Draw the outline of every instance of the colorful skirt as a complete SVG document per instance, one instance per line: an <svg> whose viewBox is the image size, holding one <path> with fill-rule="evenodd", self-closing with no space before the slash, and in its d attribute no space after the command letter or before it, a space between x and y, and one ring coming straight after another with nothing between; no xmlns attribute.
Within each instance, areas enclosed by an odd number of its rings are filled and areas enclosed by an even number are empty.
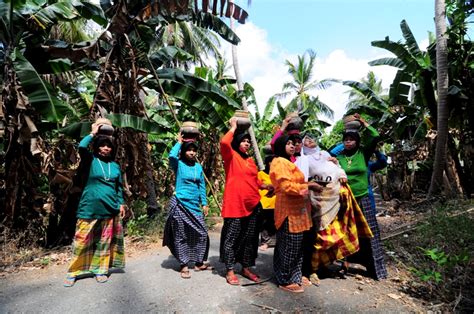
<svg viewBox="0 0 474 314"><path fill-rule="evenodd" d="M209 245L209 240L207 227L204 219L204 215L197 215L186 209L174 195L170 201L168 209L168 217L165 225L163 241L163 246L167 246L175 258L179 261L180 265L186 265L190 262L201 263L208 259Z"/></svg>
<svg viewBox="0 0 474 314"><path fill-rule="evenodd" d="M68 270L67 277L75 278L80 275L86 274L107 275L110 268L124 268L125 264L123 228L119 216L107 219L78 219L76 226L76 231L73 246L73 256Z"/></svg>
<svg viewBox="0 0 474 314"><path fill-rule="evenodd" d="M250 216L239 218L224 218L224 222L221 234L220 245L220 261L225 264L227 270L232 270L235 263L240 263L244 268L254 266L258 253L258 241L257 214L261 207L260 202Z"/></svg>
<svg viewBox="0 0 474 314"><path fill-rule="evenodd" d="M335 261L351 255L359 251L360 245L360 239L365 238L372 238L373 236L371 229L362 211L358 205L350 188L346 185L341 185L340 193L340 209L334 220L323 230L317 232L314 247L315 248L312 259L312 267L313 273L319 268L330 264Z"/></svg>
<svg viewBox="0 0 474 314"><path fill-rule="evenodd" d="M303 250L303 232L297 233L290 233L288 219L286 219L276 233L276 244L274 252L273 264L275 276L278 285L300 284L302 280Z"/></svg>

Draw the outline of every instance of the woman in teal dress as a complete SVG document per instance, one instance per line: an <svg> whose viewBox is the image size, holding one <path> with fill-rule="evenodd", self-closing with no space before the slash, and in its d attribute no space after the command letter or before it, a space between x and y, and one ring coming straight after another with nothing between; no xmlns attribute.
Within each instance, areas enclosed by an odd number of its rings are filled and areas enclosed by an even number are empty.
<svg viewBox="0 0 474 314"><path fill-rule="evenodd" d="M98 135L99 125L93 123L92 132L81 140L79 147L81 162L89 166L88 177L80 201L77 213L77 221L73 247L73 256L67 274L64 286L69 287L73 286L78 276L92 274L99 283L107 282L110 268L121 268L125 266L123 229L121 219L125 213L123 194L121 170L119 165L113 160L114 152L113 140L110 136ZM88 150L91 142L93 147L92 151Z"/></svg>

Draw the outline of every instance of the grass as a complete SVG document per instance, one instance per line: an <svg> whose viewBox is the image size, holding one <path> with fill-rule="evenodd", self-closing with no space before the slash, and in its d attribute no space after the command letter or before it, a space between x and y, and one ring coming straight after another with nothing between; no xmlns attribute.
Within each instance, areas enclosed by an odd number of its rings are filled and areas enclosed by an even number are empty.
<svg viewBox="0 0 474 314"><path fill-rule="evenodd" d="M473 207L473 202L467 202L452 201L434 209L426 220L421 222L420 226L404 236L393 238L385 242L387 250L396 252L394 260L411 272L413 279L407 287L408 292L416 297L424 299L429 302L443 303L447 310L466 310L474 306L474 283L473 279L474 273L473 267L474 263L474 234L473 230L474 222L474 212L465 213L466 210Z"/></svg>

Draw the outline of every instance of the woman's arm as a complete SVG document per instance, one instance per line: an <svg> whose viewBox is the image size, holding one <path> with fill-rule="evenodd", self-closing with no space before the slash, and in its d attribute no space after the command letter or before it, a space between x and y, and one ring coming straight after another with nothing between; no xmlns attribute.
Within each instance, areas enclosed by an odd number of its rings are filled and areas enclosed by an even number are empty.
<svg viewBox="0 0 474 314"><path fill-rule="evenodd" d="M204 173L202 168L201 166L201 170L199 186L200 198L201 204L203 207L208 205L207 200L206 181L205 183Z"/></svg>
<svg viewBox="0 0 474 314"><path fill-rule="evenodd" d="M270 177L274 186L278 191L278 187L284 194L297 195L303 195L307 193L308 189L308 183L302 183L294 182L294 178L289 168L281 158L275 158L271 165Z"/></svg>
<svg viewBox="0 0 474 314"><path fill-rule="evenodd" d="M178 168L179 160L179 153L182 145L181 142L177 142L172 148L169 153L168 156L169 161L170 165L174 172L176 172Z"/></svg>
<svg viewBox="0 0 474 314"><path fill-rule="evenodd" d="M220 145L221 153L224 162L228 161L232 159L232 148L231 144L234 136L234 134L237 128L237 119L235 118L231 118L230 121L231 128L229 130L224 136L221 140Z"/></svg>

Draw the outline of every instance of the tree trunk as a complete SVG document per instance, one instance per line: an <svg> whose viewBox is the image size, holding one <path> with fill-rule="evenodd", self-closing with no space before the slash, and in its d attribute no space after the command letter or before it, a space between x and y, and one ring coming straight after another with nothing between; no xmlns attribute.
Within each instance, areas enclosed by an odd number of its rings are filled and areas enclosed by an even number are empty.
<svg viewBox="0 0 474 314"><path fill-rule="evenodd" d="M428 196L430 197L440 193L443 183L443 172L445 167L447 146L448 130L448 122L449 110L447 102L448 83L449 85L448 76L447 43L446 32L446 8L444 0L435 0L435 21L437 42L436 43L437 86L438 104L437 129L437 134L435 156L433 167L433 172Z"/></svg>
<svg viewBox="0 0 474 314"><path fill-rule="evenodd" d="M240 72L239 63L238 65L237 46L233 44L231 50L232 52L233 66L236 78L238 90L241 91L243 90L243 85ZM260 152L252 125L251 127L250 125L249 132L252 144L258 167L261 171L265 168ZM248 111L247 103L245 98L242 98L242 106L244 110ZM231 30L235 32L234 22L233 21L233 17L230 17L230 26ZM232 3L234 1L228 1Z"/></svg>

